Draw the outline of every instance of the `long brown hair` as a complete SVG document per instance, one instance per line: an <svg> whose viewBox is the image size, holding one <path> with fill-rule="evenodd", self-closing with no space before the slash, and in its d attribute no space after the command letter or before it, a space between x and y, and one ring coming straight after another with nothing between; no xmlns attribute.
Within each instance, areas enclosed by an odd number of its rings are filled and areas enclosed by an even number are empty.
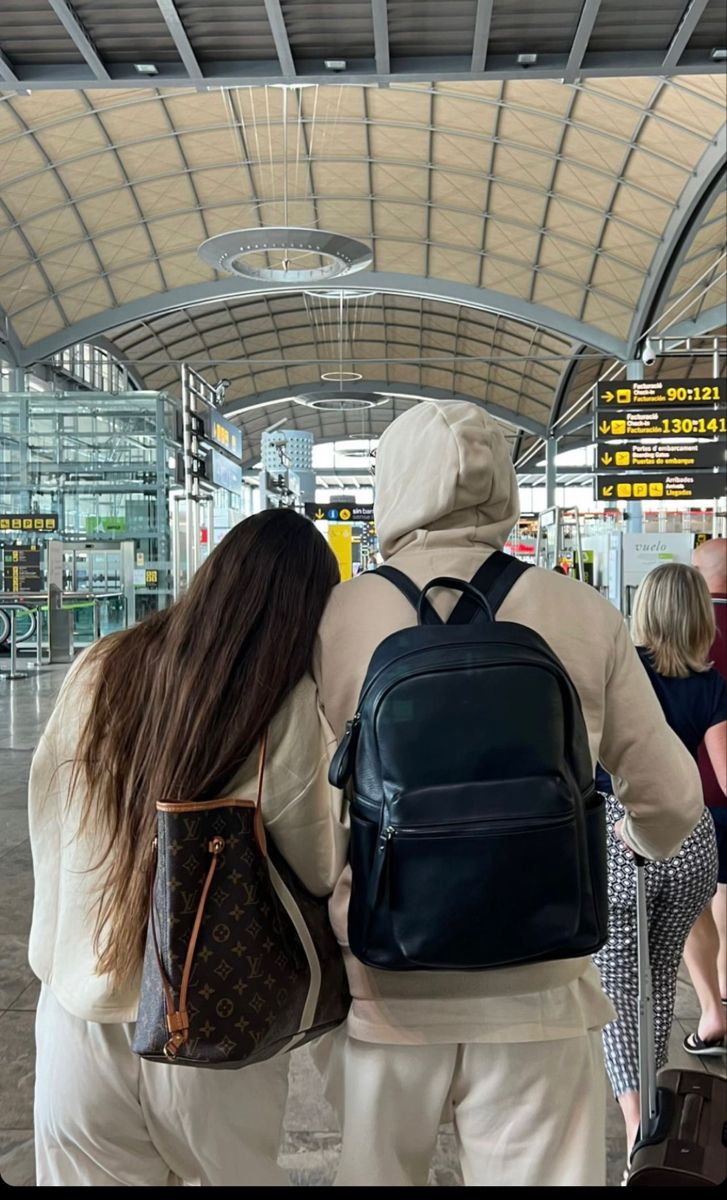
<svg viewBox="0 0 727 1200"><path fill-rule="evenodd" d="M317 630L327 599L339 576L336 559L313 523L289 510L270 510L249 518L232 529L193 578L189 590L177 603L133 628L101 641L88 660L96 668L90 712L80 736L75 770L86 791L81 827L99 829L106 838L103 859L107 869L96 925L97 971L122 984L134 975L143 952L157 800L203 801L223 795L255 748L273 716L310 666Z"/></svg>

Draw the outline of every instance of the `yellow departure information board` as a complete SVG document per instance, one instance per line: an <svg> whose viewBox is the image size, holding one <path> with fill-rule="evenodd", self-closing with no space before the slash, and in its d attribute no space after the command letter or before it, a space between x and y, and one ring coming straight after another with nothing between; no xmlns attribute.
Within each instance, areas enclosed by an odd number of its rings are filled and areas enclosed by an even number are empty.
<svg viewBox="0 0 727 1200"><path fill-rule="evenodd" d="M238 461L242 456L242 434L239 428L214 410L204 412L204 423L207 439Z"/></svg>
<svg viewBox="0 0 727 1200"><path fill-rule="evenodd" d="M605 469L683 469L708 470L725 465L727 451L724 440L701 441L697 439L680 439L676 441L648 441L634 442L623 446L618 443L599 443L597 465L599 471Z"/></svg>
<svg viewBox="0 0 727 1200"><path fill-rule="evenodd" d="M608 501L625 500L675 500L713 499L723 492L723 480L720 474L714 472L701 474L679 473L670 474L642 475L598 475L596 499Z"/></svg>
<svg viewBox="0 0 727 1200"><path fill-rule="evenodd" d="M667 380L657 381L648 380L601 383L597 384L597 408L602 411L611 410L628 405L669 406L688 406L712 403L719 403L725 399L727 392L724 381L711 379Z"/></svg>
<svg viewBox="0 0 727 1200"><path fill-rule="evenodd" d="M713 437L727 434L727 413L709 408L695 408L687 412L676 412L653 409L637 409L633 407L607 414L599 413L596 418L596 433L599 438L626 438L664 436L675 437Z"/></svg>
<svg viewBox="0 0 727 1200"><path fill-rule="evenodd" d="M58 532L58 514L42 513L25 514L0 514L0 533L13 532L33 533L46 532Z"/></svg>
<svg viewBox="0 0 727 1200"><path fill-rule="evenodd" d="M596 442L596 498L600 500L684 500L713 499L723 494L727 451L727 402L724 382L717 380L671 380L666 382L652 381L630 381L621 387L614 384L598 386L598 402L594 416L594 434ZM645 472L641 476L630 472Z"/></svg>

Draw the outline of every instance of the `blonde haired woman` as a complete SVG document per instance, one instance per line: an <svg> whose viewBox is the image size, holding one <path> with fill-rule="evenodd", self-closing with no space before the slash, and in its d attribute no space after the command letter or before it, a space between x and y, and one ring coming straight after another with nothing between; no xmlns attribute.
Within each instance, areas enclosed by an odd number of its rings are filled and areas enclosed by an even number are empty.
<svg viewBox="0 0 727 1200"><path fill-rule="evenodd" d="M631 631L641 658L669 724L695 758L703 740L723 790L727 785L727 687L708 659L715 631L711 599L703 577L692 567L670 562L655 569L642 581L635 598ZM609 835L609 940L596 958L604 988L618 1012L618 1019L606 1027L603 1033L607 1072L625 1119L629 1154L639 1126L638 1057L637 1031L638 1025L635 874L633 858L620 836L623 810L613 794L608 801ZM666 1063L673 1018L677 973L687 935L717 889L717 850L713 819L707 809L676 858L645 864L655 1018L655 1036L658 1067ZM610 779L599 770L599 788L611 793ZM724 1019L720 1029L714 1030L716 1044L724 1037Z"/></svg>

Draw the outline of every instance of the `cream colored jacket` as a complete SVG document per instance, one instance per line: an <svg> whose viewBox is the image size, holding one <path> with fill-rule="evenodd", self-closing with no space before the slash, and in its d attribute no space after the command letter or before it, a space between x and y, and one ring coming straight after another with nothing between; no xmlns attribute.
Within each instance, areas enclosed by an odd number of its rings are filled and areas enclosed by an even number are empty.
<svg viewBox="0 0 727 1200"><path fill-rule="evenodd" d="M35 879L35 892L29 951L30 964L37 977L50 987L60 1004L76 1017L97 1022L124 1022L136 1019L139 981L122 990L112 987L108 977L97 973L93 939L99 892L105 871L93 868L98 861L99 844L93 832L78 836L78 818L84 796L69 790L74 757L82 722L88 710L92 674L83 658L70 671L32 761L29 790L30 835ZM347 834L341 823L341 795L327 783L328 764L334 738L318 706L314 681L303 678L271 724L262 808L265 825L275 844L308 889L321 896L331 891L345 864ZM225 794L255 798L257 762L251 759Z"/></svg>
<svg viewBox="0 0 727 1200"><path fill-rule="evenodd" d="M497 616L535 629L558 655L576 686L583 708L594 763L599 759L614 778L615 789L626 810L626 836L631 845L651 859L673 855L697 823L704 807L696 764L668 725L618 611L592 588L559 574L532 568L517 582ZM376 522L384 559L422 585L437 576L447 575L469 580L493 550L501 549L519 513L516 478L505 442L496 423L475 405L453 402L423 402L392 424L380 440L376 472ZM378 1042L515 1041L572 1036L611 1020L611 1011L588 958L484 972L388 972L367 970L347 952L346 920L351 877L346 869L331 902L332 921L345 951L354 1004L348 1029L355 1037ZM391 584L373 575L363 575L335 589L322 622L316 672L323 708L339 739L356 709L359 694L373 651L386 636L416 622L412 608ZM441 616L448 616L459 596L442 591L429 594Z"/></svg>

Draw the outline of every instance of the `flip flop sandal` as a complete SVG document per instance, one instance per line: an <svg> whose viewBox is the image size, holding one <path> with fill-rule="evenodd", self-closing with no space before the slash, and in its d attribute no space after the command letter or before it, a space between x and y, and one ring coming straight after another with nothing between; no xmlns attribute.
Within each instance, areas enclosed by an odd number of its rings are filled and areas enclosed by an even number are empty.
<svg viewBox="0 0 727 1200"><path fill-rule="evenodd" d="M690 1054L698 1056L717 1056L725 1054L727 1050L724 1039L712 1039L704 1040L699 1037L697 1033L691 1033L684 1038L683 1045L684 1049Z"/></svg>

